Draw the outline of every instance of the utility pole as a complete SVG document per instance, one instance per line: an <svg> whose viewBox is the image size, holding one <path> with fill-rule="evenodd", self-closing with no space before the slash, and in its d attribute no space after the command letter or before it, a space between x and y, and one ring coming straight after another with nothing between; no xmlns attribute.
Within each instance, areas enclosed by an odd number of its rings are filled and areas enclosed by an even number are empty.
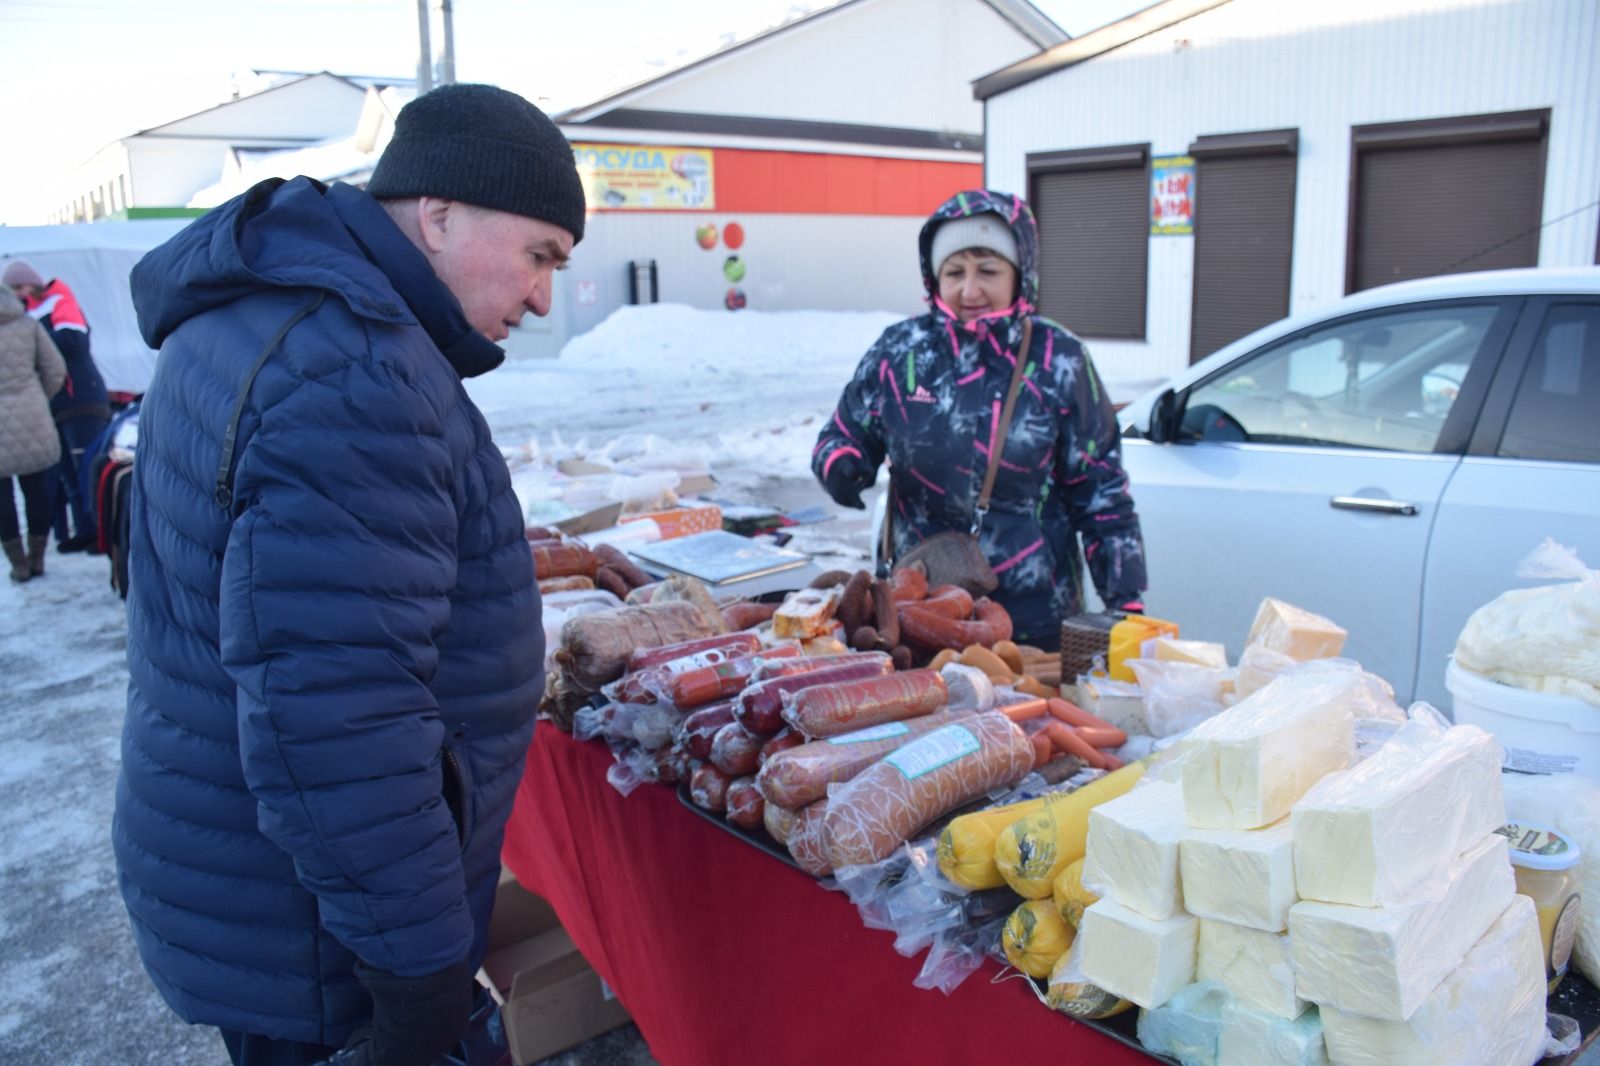
<svg viewBox="0 0 1600 1066"><path fill-rule="evenodd" d="M426 93L433 88L433 55L431 42L429 0L417 0L420 50L417 80L417 90L419 95Z"/></svg>
<svg viewBox="0 0 1600 1066"><path fill-rule="evenodd" d="M440 0L443 30L443 52L440 63L438 81L442 86L456 83L453 29L452 0Z"/></svg>

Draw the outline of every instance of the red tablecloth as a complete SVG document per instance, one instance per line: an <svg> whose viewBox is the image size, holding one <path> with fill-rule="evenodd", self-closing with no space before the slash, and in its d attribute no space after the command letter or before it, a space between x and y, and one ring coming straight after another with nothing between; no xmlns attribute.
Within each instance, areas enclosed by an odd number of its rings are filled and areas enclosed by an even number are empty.
<svg viewBox="0 0 1600 1066"><path fill-rule="evenodd" d="M549 900L579 949L622 999L662 1066L709 1066L720 1063L811 1066L834 1061L926 1065L1080 1060L1102 1066L1149 1063L1139 1052L1043 1006L1020 981L991 982L998 968L988 962L949 996L912 986L923 960L898 956L888 933L866 929L848 899L685 810L668 787L646 785L625 799L603 779L611 757L600 743L578 743L541 721L505 840L504 859L521 884Z"/></svg>

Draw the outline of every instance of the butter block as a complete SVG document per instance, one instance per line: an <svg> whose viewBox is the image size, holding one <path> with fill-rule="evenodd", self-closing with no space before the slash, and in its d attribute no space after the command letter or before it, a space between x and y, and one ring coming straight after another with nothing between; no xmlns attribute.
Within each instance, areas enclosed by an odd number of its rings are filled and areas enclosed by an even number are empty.
<svg viewBox="0 0 1600 1066"><path fill-rule="evenodd" d="M1508 905L1516 890L1505 838L1495 834L1476 845L1452 865L1423 883L1406 900L1377 909L1312 901L1299 902L1290 912L1290 938L1298 995L1321 1006L1380 1019L1406 1021L1461 960Z"/></svg>
<svg viewBox="0 0 1600 1066"><path fill-rule="evenodd" d="M1449 976L1434 989L1407 1021L1378 1020L1327 1007L1322 1013L1328 1050L1337 1063L1359 1066L1401 1063L1415 1066L1526 1066L1538 1060L1544 1046L1546 998L1542 940L1535 906L1530 898L1518 895Z"/></svg>
<svg viewBox="0 0 1600 1066"><path fill-rule="evenodd" d="M1184 1066L1217 1066L1219 1041L1228 1004L1227 992L1215 984L1197 983L1185 987L1160 1008L1140 1011L1136 1031L1140 1044L1150 1053L1174 1058Z"/></svg>
<svg viewBox="0 0 1600 1066"><path fill-rule="evenodd" d="M1187 822L1199 828L1254 829L1270 825L1288 814L1294 803L1327 774L1350 765L1354 750L1354 720L1352 708L1361 690L1360 670L1354 666L1347 670L1294 670L1279 676L1249 698L1194 728L1186 744L1182 780Z"/></svg>
<svg viewBox="0 0 1600 1066"><path fill-rule="evenodd" d="M1179 662L1219 669L1228 669L1225 645L1219 643L1164 637L1157 637L1151 643L1151 658L1161 661Z"/></svg>
<svg viewBox="0 0 1600 1066"><path fill-rule="evenodd" d="M1224 1012L1224 1022L1218 1044L1218 1066L1325 1066L1329 1060L1321 1021L1315 1009L1308 1010L1296 1019L1286 1019L1234 1002Z"/></svg>
<svg viewBox="0 0 1600 1066"><path fill-rule="evenodd" d="M1085 910L1076 943L1084 973L1095 986L1149 1010L1162 1005L1194 979L1199 921L1185 914L1160 921L1150 919L1106 897Z"/></svg>
<svg viewBox="0 0 1600 1066"><path fill-rule="evenodd" d="M1361 764L1323 779L1292 809L1296 885L1302 898L1367 907L1382 906L1403 898L1410 890L1507 822L1501 779L1501 749L1490 735L1475 726L1459 726L1435 735L1421 723L1411 723Z"/></svg>
<svg viewBox="0 0 1600 1066"><path fill-rule="evenodd" d="M1102 898L1107 896L1150 919L1163 920L1184 912L1179 870L1180 842L1186 830L1182 791L1178 785L1154 781L1090 810L1082 883Z"/></svg>
<svg viewBox="0 0 1600 1066"><path fill-rule="evenodd" d="M1300 661L1339 656L1348 634L1344 629L1325 617L1272 597L1265 597L1261 603L1246 640L1246 645L1258 645Z"/></svg>
<svg viewBox="0 0 1600 1066"><path fill-rule="evenodd" d="M1293 833L1290 820L1285 819L1259 830L1187 829L1180 843L1180 869L1185 909L1197 916L1275 933L1287 929L1289 909L1298 901L1293 856Z"/></svg>
<svg viewBox="0 0 1600 1066"><path fill-rule="evenodd" d="M1132 736L1150 734L1143 695L1138 685L1103 677L1082 676L1078 679L1075 690L1078 706Z"/></svg>
<svg viewBox="0 0 1600 1066"><path fill-rule="evenodd" d="M1196 977L1202 981L1213 981L1226 988L1237 1001L1282 1018L1294 1019L1304 1012L1309 1004L1297 996L1288 934L1263 931L1201 918L1197 947Z"/></svg>

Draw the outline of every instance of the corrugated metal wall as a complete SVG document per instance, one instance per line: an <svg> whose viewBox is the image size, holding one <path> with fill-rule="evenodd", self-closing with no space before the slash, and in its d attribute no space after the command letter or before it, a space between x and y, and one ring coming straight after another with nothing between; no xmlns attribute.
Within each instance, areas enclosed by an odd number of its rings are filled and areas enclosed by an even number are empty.
<svg viewBox="0 0 1600 1066"><path fill-rule="evenodd" d="M1600 6L1595 0L1349 0L1338 7L1267 0L1237 0L1112 52L992 98L986 103L987 185L1008 191L1026 189L1025 156L1036 152L1150 141L1153 155L1180 154L1199 135L1291 127L1300 133L1290 311L1317 307L1343 295L1350 185L1350 129L1353 125L1550 107L1552 111L1543 211L1544 221L1578 212L1541 232L1539 262L1543 266L1592 264L1600 209L1579 210L1600 197ZM1152 237L1146 342L1090 341L1104 374L1121 379L1167 376L1187 365L1192 294L1192 237ZM1205 212L1204 187L1196 195L1196 214Z"/></svg>

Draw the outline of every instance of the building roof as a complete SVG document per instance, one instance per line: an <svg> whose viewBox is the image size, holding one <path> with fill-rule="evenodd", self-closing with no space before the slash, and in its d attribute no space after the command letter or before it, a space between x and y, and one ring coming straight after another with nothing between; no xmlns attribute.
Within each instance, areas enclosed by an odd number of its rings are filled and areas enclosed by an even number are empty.
<svg viewBox="0 0 1600 1066"><path fill-rule="evenodd" d="M200 116L230 109L258 100L268 95L303 85L311 80L326 79L347 86L356 93L365 95L366 86L344 76L324 71L298 76L271 86L258 92L228 100L224 102L166 122L154 127L138 131L128 136L135 137L161 134Z"/></svg>
<svg viewBox="0 0 1600 1066"><path fill-rule="evenodd" d="M1082 36L1056 45L1040 53L984 76L973 83L974 96L981 101L1106 53L1228 2L1228 0L1162 0L1157 3Z"/></svg>

